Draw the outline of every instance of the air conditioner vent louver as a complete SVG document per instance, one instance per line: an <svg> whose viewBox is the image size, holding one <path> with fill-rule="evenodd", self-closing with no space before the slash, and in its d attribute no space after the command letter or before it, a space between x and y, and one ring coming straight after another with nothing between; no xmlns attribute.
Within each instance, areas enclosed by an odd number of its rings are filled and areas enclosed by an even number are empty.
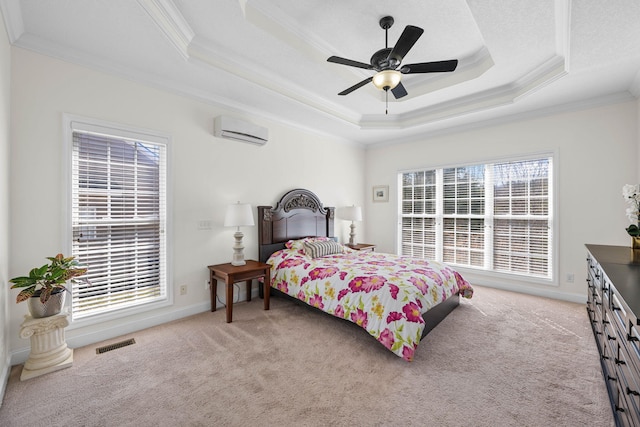
<svg viewBox="0 0 640 427"><path fill-rule="evenodd" d="M224 116L217 116L214 121L214 134L216 137L241 141L251 143L257 145L265 145L268 141L268 129L249 122Z"/></svg>

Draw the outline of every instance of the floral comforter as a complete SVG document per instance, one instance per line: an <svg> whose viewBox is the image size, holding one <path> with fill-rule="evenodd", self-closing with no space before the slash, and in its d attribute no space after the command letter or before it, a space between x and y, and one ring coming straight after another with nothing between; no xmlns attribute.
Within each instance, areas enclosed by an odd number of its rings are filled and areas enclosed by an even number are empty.
<svg viewBox="0 0 640 427"><path fill-rule="evenodd" d="M349 320L365 329L383 345L398 356L411 362L424 328L422 314L455 293L460 292L461 296L471 299L473 290L469 283L447 265L441 263L381 253L354 251L346 248L343 253L314 258L306 255L304 250L292 248L275 252L267 261L271 266L271 283L273 287L310 305L337 317Z"/></svg>

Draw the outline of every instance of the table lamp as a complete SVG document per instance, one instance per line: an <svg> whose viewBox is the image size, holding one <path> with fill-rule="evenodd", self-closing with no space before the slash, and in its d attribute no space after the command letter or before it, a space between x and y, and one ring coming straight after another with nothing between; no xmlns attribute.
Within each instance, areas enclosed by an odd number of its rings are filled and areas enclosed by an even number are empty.
<svg viewBox="0 0 640 427"><path fill-rule="evenodd" d="M229 205L226 212L224 226L229 227L237 227L235 234L234 232L235 243L233 247L234 252L231 264L235 266L245 265L244 255L243 251L244 247L242 242L243 234L240 230L240 226L254 226L253 214L252 212L251 205L247 203L243 204L239 203Z"/></svg>
<svg viewBox="0 0 640 427"><path fill-rule="evenodd" d="M356 245L355 236L355 226L354 221L362 221L362 210L360 206L351 206L345 208L343 212L343 218L351 221L350 230L351 228L350 236L349 245Z"/></svg>

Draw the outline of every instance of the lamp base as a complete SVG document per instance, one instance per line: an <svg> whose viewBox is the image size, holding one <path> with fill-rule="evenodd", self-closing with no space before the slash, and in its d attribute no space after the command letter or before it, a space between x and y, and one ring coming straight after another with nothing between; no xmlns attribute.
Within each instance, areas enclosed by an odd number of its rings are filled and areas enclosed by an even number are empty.
<svg viewBox="0 0 640 427"><path fill-rule="evenodd" d="M243 233L239 230L234 233L235 243L233 247L234 252L233 257L231 264L234 266L239 266L246 265L243 252L244 247L242 242L243 238Z"/></svg>
<svg viewBox="0 0 640 427"><path fill-rule="evenodd" d="M349 245L353 245L352 246L356 244L355 237L356 235L355 230L355 225L353 221L350 226L351 230L350 235Z"/></svg>

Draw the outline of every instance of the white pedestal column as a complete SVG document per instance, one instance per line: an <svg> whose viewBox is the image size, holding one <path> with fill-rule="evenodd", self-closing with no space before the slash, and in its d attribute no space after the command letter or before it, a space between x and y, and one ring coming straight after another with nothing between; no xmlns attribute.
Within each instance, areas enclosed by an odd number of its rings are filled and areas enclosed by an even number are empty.
<svg viewBox="0 0 640 427"><path fill-rule="evenodd" d="M51 372L72 366L73 360L73 350L68 348L65 339L65 335L64 328L69 325L67 313L59 313L61 314L43 318L34 318L29 315L25 315L25 321L21 324L20 337L25 339L30 337L31 347L31 351L28 359L24 365L20 379L22 381Z"/></svg>

